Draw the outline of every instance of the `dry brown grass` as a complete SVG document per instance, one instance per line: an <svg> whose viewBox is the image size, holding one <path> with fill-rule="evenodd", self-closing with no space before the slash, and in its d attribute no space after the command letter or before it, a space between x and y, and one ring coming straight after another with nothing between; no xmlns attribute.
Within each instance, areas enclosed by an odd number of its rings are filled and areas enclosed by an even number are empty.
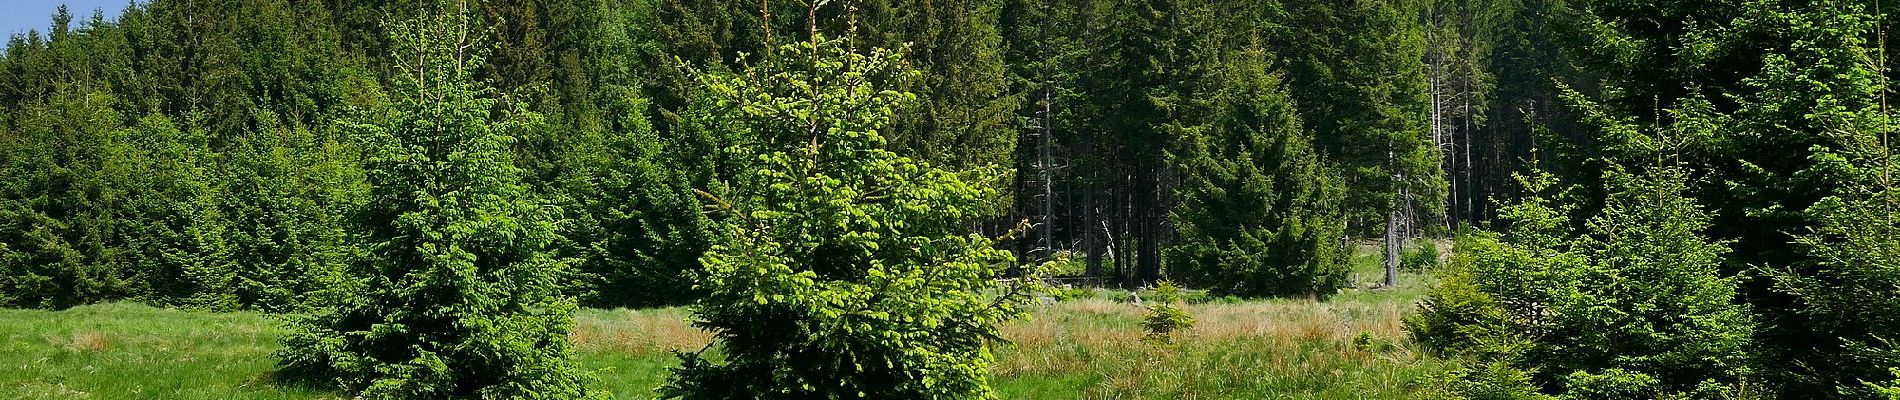
<svg viewBox="0 0 1900 400"><path fill-rule="evenodd" d="M1197 347L1241 344L1290 350L1273 356L1278 357L1296 356L1295 350L1312 343L1350 344L1361 333L1393 341L1403 337L1402 316L1410 307L1409 303L1389 302L1320 302L1289 300L1190 305L1185 308L1196 318L1196 324L1179 339L1179 347ZM1015 348L999 359L995 369L1000 374L1071 372L1089 367L1082 361L1052 353L1050 349L1069 348L1101 353L1137 352L1146 354L1152 346L1139 341L1144 332L1139 324L1147 308L1133 303L1100 299L1082 299L1039 308L1032 318L1001 327L1002 336L1010 340Z"/></svg>
<svg viewBox="0 0 1900 400"><path fill-rule="evenodd" d="M1369 333L1375 337L1392 338L1402 337L1401 317L1411 306L1407 303L1385 302L1320 302L1289 300L1189 305L1185 308L1196 317L1196 324L1182 339L1189 342L1216 342L1240 340L1270 340L1290 342L1323 341L1348 342L1361 333ZM1138 341L1143 333L1138 323L1146 311L1144 306L1127 302L1090 298L1034 308L1031 317L1001 327L1002 336L1018 346L1032 348L1062 343L1107 348ZM589 310L579 313L571 338L581 350L617 352L638 355L676 350L696 350L713 339L710 333L690 326L688 314L683 308L642 310Z"/></svg>
<svg viewBox="0 0 1900 400"><path fill-rule="evenodd" d="M69 352L100 352L108 350L110 346L105 333L90 331L78 331L68 335L50 335L45 339L54 347Z"/></svg>
<svg viewBox="0 0 1900 400"><path fill-rule="evenodd" d="M587 310L576 314L576 325L569 337L577 351L624 354L637 357L668 354L672 351L692 351L700 349L713 339L710 333L691 326L688 322L689 315L683 308L632 310L625 309L609 310Z"/></svg>
<svg viewBox="0 0 1900 400"><path fill-rule="evenodd" d="M1405 303L1316 302L1282 300L1277 301L1190 305L1185 308L1196 318L1196 325L1187 334L1187 340L1224 341L1246 338L1283 338L1293 340L1350 340L1363 331L1382 338L1402 336L1401 317L1411 306ZM1025 346L1048 343L1058 338L1085 344L1124 341L1142 336L1141 328L1132 322L1142 318L1147 308L1137 304L1100 299L1082 299L1039 308L1031 319L1002 327L1003 336ZM1088 319L1107 319L1094 323L1080 323Z"/></svg>

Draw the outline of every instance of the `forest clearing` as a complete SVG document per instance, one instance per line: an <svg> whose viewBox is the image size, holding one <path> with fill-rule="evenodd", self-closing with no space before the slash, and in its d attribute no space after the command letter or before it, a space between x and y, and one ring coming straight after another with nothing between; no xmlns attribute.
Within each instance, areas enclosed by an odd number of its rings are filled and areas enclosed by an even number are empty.
<svg viewBox="0 0 1900 400"><path fill-rule="evenodd" d="M1400 319L1422 295L1430 276L1408 274L1410 283L1396 290L1352 290L1323 304L1304 300L1227 300L1187 305L1199 321L1173 348L1142 342L1142 307L1130 302L1126 291L1102 290L1034 309L1030 318L1001 327L1010 344L998 347L993 379L999 397L1011 399L1411 399L1418 379L1443 370L1445 361L1433 359L1405 341ZM336 391L274 382L270 356L283 330L266 315L248 312L215 312L163 309L132 303L107 303L54 311L0 309L0 399L347 399ZM650 399L677 360L672 351L697 351L711 340L709 333L691 327L683 308L581 310L571 336L580 370L593 373L597 386L618 399Z"/></svg>
<svg viewBox="0 0 1900 400"><path fill-rule="evenodd" d="M65 0L12 0L4 14L48 16L14 24L0 64L0 398L583 400L621 398L702 400L1291 399L1553 400L1900 400L1900 111L1891 107L1900 60L1887 54L1900 0L144 0L76 10Z"/></svg>

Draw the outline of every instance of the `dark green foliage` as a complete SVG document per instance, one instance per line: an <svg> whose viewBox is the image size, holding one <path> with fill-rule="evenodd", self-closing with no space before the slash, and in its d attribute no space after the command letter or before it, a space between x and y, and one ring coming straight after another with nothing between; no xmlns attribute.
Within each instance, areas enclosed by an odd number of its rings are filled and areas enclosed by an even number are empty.
<svg viewBox="0 0 1900 400"><path fill-rule="evenodd" d="M224 216L232 222L226 236L235 280L225 295L239 307L278 312L300 311L309 293L320 291L327 275L335 274L356 252L347 242L344 217L361 202L363 179L355 148L339 139L326 137L301 129L276 131L271 135L240 141L228 155L224 167Z"/></svg>
<svg viewBox="0 0 1900 400"><path fill-rule="evenodd" d="M1791 310L1809 325L1801 328L1826 336L1813 341L1820 353L1803 355L1815 364L1800 366L1804 373L1789 377L1814 386L1834 386L1847 398L1876 397L1860 382L1882 378L1886 370L1900 367L1900 349L1891 341L1900 338L1900 262L1900 214L1900 186L1895 183L1900 167L1894 160L1893 115L1880 104L1845 102L1816 110L1812 117L1828 128L1823 135L1838 144L1833 148L1814 148L1812 173L1826 177L1833 187L1828 194L1807 210L1807 218L1816 222L1795 242L1808 258L1789 268L1766 271L1776 282L1778 289L1801 300L1799 308ZM1849 99L1875 99L1885 87L1869 69L1852 69L1844 88ZM1776 63L1776 75L1792 73L1790 65ZM1797 75L1780 78L1810 80Z"/></svg>
<svg viewBox="0 0 1900 400"><path fill-rule="evenodd" d="M10 72L0 96L6 110L0 117L13 133L2 146L17 150L0 203L7 203L19 232L41 232L4 252L37 252L5 267L42 270L56 260L72 272L54 280L40 273L6 274L47 285L38 290L64 291L59 301L32 295L13 299L23 306L57 307L131 297L158 304L216 308L293 309L304 286L298 277L334 265L343 248L336 218L360 187L351 179L357 164L349 144L324 139L331 118L347 97L374 90L375 85L337 85L360 74L334 45L338 40L325 24L302 24L305 19L327 20L327 11L315 2L259 1L235 2L159 2L128 7L118 22L95 17L61 24L56 40L10 48L0 67ZM115 131L111 136L75 135L49 130L81 128L97 132ZM255 161L277 158L290 168L263 168ZM254 190L260 185L279 187L268 192Z"/></svg>
<svg viewBox="0 0 1900 400"><path fill-rule="evenodd" d="M1444 178L1440 163L1441 155L1428 132L1424 29L1418 20L1422 2L1383 0L1288 0L1282 2L1282 23L1274 26L1272 50L1286 60L1289 86L1301 120L1315 132L1317 151L1340 166L1344 183L1350 188L1342 208L1348 211L1354 235L1369 235L1382 229L1391 213L1412 214L1421 225L1431 225L1443 214Z"/></svg>
<svg viewBox="0 0 1900 400"><path fill-rule="evenodd" d="M1171 125L1181 143L1169 160L1183 176L1175 195L1179 204L1170 212L1179 239L1165 254L1170 273L1218 295L1330 297L1345 284L1346 256L1342 243L1344 222L1339 207L1344 191L1311 147L1277 75L1267 72L1264 57L1259 51L1229 53L1231 64L1218 66L1207 78L1210 93L1198 95L1187 109L1201 108L1191 115L1205 119Z"/></svg>
<svg viewBox="0 0 1900 400"><path fill-rule="evenodd" d="M1891 265L1891 239L1876 222L1861 219L1878 211L1854 211L1847 204L1871 198L1879 183L1857 169L1876 169L1883 162L1866 156L1890 151L1884 95L1888 92L1875 16L1865 2L1821 1L1795 6L1769 1L1703 2L1652 8L1646 2L1611 3L1589 9L1573 5L1566 23L1573 51L1588 69L1610 78L1596 96L1573 94L1569 102L1582 112L1585 124L1595 127L1631 126L1662 131L1675 124L1703 126L1672 156L1708 169L1708 178L1692 189L1715 212L1708 234L1735 241L1737 251L1727 256L1727 269L1763 276L1748 280L1745 299L1764 324L1757 337L1772 389L1786 395L1844 398L1866 398L1862 381L1880 376L1893 362L1856 356L1857 343L1876 343L1896 325L1877 299L1892 299L1891 279L1878 265ZM1652 160L1662 153L1653 140L1630 129L1600 129L1588 142L1572 144L1566 152L1620 160ZM1853 243L1848 232L1883 236ZM1632 23L1632 15L1666 24ZM1853 296L1854 300L1832 300L1835 294ZM1791 240L1791 235L1813 234L1804 240Z"/></svg>
<svg viewBox="0 0 1900 400"><path fill-rule="evenodd" d="M1777 290L1799 299L1790 309L1773 310L1769 315L1779 321L1800 321L1801 326L1783 328L1782 333L1801 335L1802 339L1785 338L1780 355L1802 361L1784 370L1783 378L1794 388L1834 388L1842 398L1872 398L1880 395L1862 383L1885 378L1885 370L1900 367L1900 349L1891 341L1900 338L1900 264L1900 223L1896 223L1896 171L1893 116L1884 97L1890 90L1882 71L1864 63L1877 50L1860 35L1873 29L1869 16L1851 12L1818 10L1798 17L1801 22L1791 33L1803 38L1787 55L1768 58L1762 75L1750 82L1763 93L1743 115L1770 121L1793 120L1813 128L1822 144L1807 149L1806 168L1789 177L1795 185L1826 194L1801 213L1810 224L1794 243L1805 258L1788 266L1766 270ZM1806 113L1797 119L1788 113Z"/></svg>
<svg viewBox="0 0 1900 400"><path fill-rule="evenodd" d="M134 284L133 289L148 301L159 304L186 305L217 309L238 308L233 289L238 283L237 271L230 257L231 248L225 237L232 227L221 211L219 202L226 198L219 188L215 156L208 151L204 132L181 130L166 117L152 117L143 120L127 133L137 150L121 161L124 170L110 172L127 176L128 206L118 220L130 251L128 263Z"/></svg>
<svg viewBox="0 0 1900 400"><path fill-rule="evenodd" d="M14 118L21 128L2 130L7 139L0 151L0 176L4 177L5 200L0 200L0 247L0 298L9 307L62 308L130 295L129 268L125 268L129 246L123 244L122 219L132 171L125 170L123 160L135 154L130 131L121 128L122 116L110 109L110 96L67 92L21 110Z"/></svg>
<svg viewBox="0 0 1900 400"><path fill-rule="evenodd" d="M948 168L965 168L1006 165L1015 147L1020 123L1012 113L1020 106L1021 99L1009 89L999 26L1003 0L953 0L947 1L885 0L881 1L857 1L855 6L862 10L860 39L868 45L889 48L909 47L906 58L922 72L909 90L919 95L919 106L912 112L899 116L889 135L893 150L905 155Z"/></svg>
<svg viewBox="0 0 1900 400"><path fill-rule="evenodd" d="M599 159L581 159L564 183L575 204L564 223L564 238L581 261L579 271L587 274L583 304L593 307L634 307L685 304L697 297L688 278L713 240L713 222L701 209L701 203L691 190L709 177L711 166L703 164L711 156L694 154L703 151L684 140L662 141L638 112L647 106L641 99L632 96L623 110L631 113L621 125L624 130L609 137L599 145ZM683 125L674 130L683 133L694 127Z"/></svg>
<svg viewBox="0 0 1900 400"><path fill-rule="evenodd" d="M720 113L699 114L722 120L744 140L729 149L746 164L730 189L706 197L728 215L720 241L704 258L704 271L696 278L706 295L693 306L697 326L712 331L718 338L712 351L682 355L684 363L662 390L663 396L694 399L925 398L994 398L987 383L990 342L999 340L995 325L1017 317L1021 294L1013 288L998 288L995 280L1009 265L1009 257L988 239L968 232L968 223L997 192L980 184L990 173L988 169L959 174L886 151L882 133L916 96L891 89L918 74L895 54L881 50L853 53L849 40L817 39L779 48L736 76L708 72L700 77Z"/></svg>
<svg viewBox="0 0 1900 400"><path fill-rule="evenodd" d="M281 356L284 376L330 383L375 399L452 398L583 398L587 392L572 364L567 338L574 301L560 296L560 281L568 266L545 251L555 238L554 210L535 202L521 181L522 172L510 159L508 131L538 117L519 108L499 107L492 90L472 79L472 65L480 65L484 47L465 38L479 35L465 10L437 2L414 20L401 20L390 27L396 62L415 75L397 75L392 107L350 127L368 144L367 180L372 188L366 205L353 216L366 255L326 286L312 313L294 318Z"/></svg>
<svg viewBox="0 0 1900 400"><path fill-rule="evenodd" d="M1700 237L1709 217L1682 193L1688 190L1686 173L1675 167L1662 167L1639 176L1617 171L1606 177L1611 194L1604 209L1588 221L1587 235L1571 242L1562 210L1538 199L1505 208L1505 220L1514 224L1502 237L1484 234L1462 242L1453 275L1422 304L1420 314L1407 319L1407 327L1419 340L1446 354L1471 357L1481 363L1505 362L1530 374L1532 383L1549 393L1574 398L1760 396L1751 381L1749 342L1754 325L1745 308L1734 304L1736 283L1718 273L1719 260L1726 247ZM1525 180L1533 194L1549 186L1548 177Z"/></svg>

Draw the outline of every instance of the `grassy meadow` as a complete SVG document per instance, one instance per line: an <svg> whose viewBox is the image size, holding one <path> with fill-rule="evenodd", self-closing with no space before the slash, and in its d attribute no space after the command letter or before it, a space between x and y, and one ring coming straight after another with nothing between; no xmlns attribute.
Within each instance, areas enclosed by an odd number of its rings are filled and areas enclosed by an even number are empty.
<svg viewBox="0 0 1900 400"><path fill-rule="evenodd" d="M1098 290L1077 298L1035 308L1031 318L1004 326L1003 335L1014 343L997 348L993 384L1004 399L1405 399L1412 381L1446 366L1407 345L1399 322L1429 281L1429 276L1411 275L1397 289L1351 290L1325 303L1297 299L1244 301L1214 300L1188 306L1198 323L1172 347L1144 343L1139 323L1145 308L1128 302L1126 291ZM280 326L268 315L163 309L132 303L113 303L78 307L62 311L0 310L0 399L339 399L342 393L276 383L271 374ZM671 351L701 349L711 336L688 325L684 308L641 310L582 310L572 335L582 368L593 373L596 386L621 399L649 399L675 361ZM1377 280L1377 259L1363 256L1355 262L1357 280Z"/></svg>

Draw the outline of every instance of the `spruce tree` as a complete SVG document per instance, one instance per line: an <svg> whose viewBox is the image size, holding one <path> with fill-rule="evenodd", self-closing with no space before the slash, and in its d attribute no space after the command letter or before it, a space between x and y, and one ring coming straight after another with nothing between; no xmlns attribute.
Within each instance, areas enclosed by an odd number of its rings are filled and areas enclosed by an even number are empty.
<svg viewBox="0 0 1900 400"><path fill-rule="evenodd" d="M139 152L130 137L133 131L122 128L123 115L112 110L113 98L104 94L64 88L16 111L19 130L7 130L0 170L0 239L7 247L0 250L0 297L5 306L61 309L105 300L120 299L133 295L129 264L131 246L121 241L130 236L122 233L132 220L120 218L133 214L128 205L131 181L144 172L130 170Z"/></svg>
<svg viewBox="0 0 1900 400"><path fill-rule="evenodd" d="M218 184L217 156L210 151L207 133L193 129L181 129L168 118L156 116L144 119L127 136L138 150L124 159L126 170L118 173L142 175L137 179L127 179L129 213L117 215L131 259L127 262L138 293L147 303L215 309L234 309L241 306L235 296L238 275L225 234L234 228L219 206L225 195Z"/></svg>
<svg viewBox="0 0 1900 400"><path fill-rule="evenodd" d="M1345 254L1341 241L1344 223L1339 207L1344 191L1313 150L1278 74L1269 73L1263 51L1233 51L1207 78L1212 92L1193 97L1197 107L1209 109L1195 115L1203 121L1184 121L1173 126L1181 145L1168 158L1182 176L1171 215L1178 237L1165 254L1170 274L1222 295L1330 297L1345 281Z"/></svg>
<svg viewBox="0 0 1900 400"><path fill-rule="evenodd" d="M1395 284L1401 242L1420 231L1430 231L1442 217L1446 190L1440 152L1430 137L1428 82L1425 72L1424 26L1419 19L1423 2L1388 0L1283 0L1283 23L1274 25L1273 50L1286 60L1289 86L1302 121L1315 132L1315 146L1321 154L1340 166L1343 183L1355 189L1347 192L1343 206L1350 224L1348 234L1361 238L1383 232L1386 248L1386 285Z"/></svg>
<svg viewBox="0 0 1900 400"><path fill-rule="evenodd" d="M1790 266L1766 270L1779 290L1800 300L1791 312L1806 323L1798 329L1811 334L1796 347L1784 351L1808 360L1784 376L1800 387L1834 388L1843 398L1874 398L1879 394L1863 382L1882 382L1889 370L1900 366L1900 297L1900 233L1900 185L1896 185L1900 166L1895 160L1894 114L1887 106L1885 96L1891 89L1878 63L1872 63L1877 51L1853 33L1871 31L1874 21L1848 12L1814 12L1810 17L1821 23L1802 25L1804 36L1828 39L1801 43L1791 55L1772 57L1756 85L1767 89L1757 106L1764 109L1792 109L1809 111L1804 121L1819 127L1819 136L1834 145L1810 149L1813 163L1807 172L1825 183L1827 195L1807 209L1804 215L1813 222L1795 241L1807 259ZM1819 83L1833 91L1825 102L1811 102L1808 92Z"/></svg>
<svg viewBox="0 0 1900 400"><path fill-rule="evenodd" d="M692 306L697 325L717 337L710 351L688 354L662 391L665 397L696 399L928 398L945 399L994 398L987 382L990 343L999 340L996 325L1019 316L1017 290L997 288L996 278L1009 266L1010 256L984 237L969 233L970 222L998 192L980 183L994 175L986 169L957 173L890 152L883 133L917 98L910 93L890 89L918 76L896 53L880 49L858 54L851 41L815 36L808 41L779 47L737 75L703 74L699 77L720 112L706 114L738 132L734 158L746 163L730 189L708 192L706 198L726 215L718 244L702 259L705 268L695 279L707 295Z"/></svg>
<svg viewBox="0 0 1900 400"><path fill-rule="evenodd" d="M1565 398L1745 398L1762 394L1751 364L1750 342L1755 324L1746 307L1737 305L1737 279L1720 274L1720 260L1727 247L1700 236L1708 226L1709 215L1685 195L1691 185L1685 168L1663 164L1641 173L1629 173L1618 167L1605 177L1611 194L1604 209L1588 221L1584 237L1573 240L1563 207L1549 207L1547 200L1534 200L1505 208L1505 218L1513 225L1504 237L1482 234L1475 240L1461 241L1454 272L1421 303L1420 313L1406 319L1407 328L1418 340L1445 354L1467 358L1480 368L1507 367L1514 372L1475 370L1451 375L1447 387L1469 390L1496 388L1491 378L1528 373L1528 387ZM1536 192L1549 187L1548 175L1541 175L1529 188Z"/></svg>
<svg viewBox="0 0 1900 400"><path fill-rule="evenodd" d="M496 92L471 78L483 55L482 33L471 26L467 3L428 3L415 20L392 21L390 42L399 49L393 56L403 72L395 75L392 108L375 119L350 124L368 145L367 179L372 189L367 202L353 217L366 254L323 294L313 312L294 319L280 356L283 376L329 382L373 399L453 398L583 398L588 394L572 364L567 338L574 302L558 292L567 266L544 250L555 239L553 211L531 199L509 154L510 129L538 117L519 108L497 107Z"/></svg>
<svg viewBox="0 0 1900 400"><path fill-rule="evenodd" d="M604 138L592 158L581 158L563 183L577 208L564 223L565 236L581 260L579 269L587 283L582 302L591 307L634 307L688 304L698 296L688 276L714 240L713 219L707 215L693 189L711 179L706 152L713 149L692 147L687 139L664 140L653 131L645 116L646 101L629 90L619 111L625 112L619 130ZM684 124L675 127L676 132L687 133L697 127Z"/></svg>
<svg viewBox="0 0 1900 400"><path fill-rule="evenodd" d="M1896 379L1884 385L1868 383L1868 385L1881 396L1888 400L1900 400L1900 378ZM1897 377L1900 377L1900 373L1900 368L1896 368L1890 372Z"/></svg>
<svg viewBox="0 0 1900 400"><path fill-rule="evenodd" d="M231 295L240 307L271 312L299 312L309 293L321 291L325 275L337 273L355 252L348 243L344 216L361 202L364 191L357 149L342 137L303 129L278 129L253 138L241 138L224 154L222 214L232 221L226 237L236 271Z"/></svg>
<svg viewBox="0 0 1900 400"><path fill-rule="evenodd" d="M1756 338L1771 390L1790 395L1835 398L1865 398L1864 380L1881 379L1890 362L1858 355L1861 345L1876 345L1894 330L1873 299L1884 299L1880 255L1878 241L1849 244L1848 231L1881 232L1876 223L1850 220L1878 212L1845 205L1866 201L1879 191L1862 170L1877 169L1881 161L1864 155L1881 153L1881 133L1890 131L1884 106L1888 75L1878 39L1880 16L1864 2L1826 0L1795 6L1765 1L1700 3L1686 7L1654 7L1664 2L1605 3L1592 7L1568 4L1569 18L1561 21L1569 49L1586 71L1605 77L1603 87L1579 86L1566 99L1588 127L1631 125L1657 131L1678 124L1680 110L1698 110L1705 138L1670 156L1706 168L1708 177L1692 189L1713 210L1709 235L1737 242L1725 263L1730 274L1749 274L1744 297L1763 325ZM1568 146L1584 172L1603 169L1603 157L1625 163L1655 158L1651 139L1613 128ZM1836 293L1855 293L1852 300L1829 299Z"/></svg>

